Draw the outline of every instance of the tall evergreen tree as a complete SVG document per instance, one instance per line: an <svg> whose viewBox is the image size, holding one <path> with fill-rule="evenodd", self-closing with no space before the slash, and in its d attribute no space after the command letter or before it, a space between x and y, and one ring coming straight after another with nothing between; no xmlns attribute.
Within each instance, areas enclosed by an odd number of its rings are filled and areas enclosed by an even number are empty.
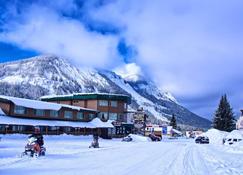
<svg viewBox="0 0 243 175"><path fill-rule="evenodd" d="M170 126L172 126L175 130L177 128L177 124L176 119L174 114L173 114L170 122Z"/></svg>
<svg viewBox="0 0 243 175"><path fill-rule="evenodd" d="M235 122L234 115L231 108L226 95L222 96L218 107L215 113L214 119L213 122L213 127L220 130L224 131L228 131L228 132L233 130L234 128L235 130Z"/></svg>

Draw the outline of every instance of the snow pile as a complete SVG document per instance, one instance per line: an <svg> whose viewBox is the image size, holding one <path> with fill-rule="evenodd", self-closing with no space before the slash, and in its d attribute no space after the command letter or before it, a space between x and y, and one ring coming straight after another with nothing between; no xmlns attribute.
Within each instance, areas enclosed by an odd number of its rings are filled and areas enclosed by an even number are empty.
<svg viewBox="0 0 243 175"><path fill-rule="evenodd" d="M209 138L209 142L213 144L223 144L223 138L225 138L228 134L228 132L222 131L215 129L209 129L208 131L202 134L203 135L208 137Z"/></svg>
<svg viewBox="0 0 243 175"><path fill-rule="evenodd" d="M242 141L235 143L234 142L234 146L239 147L243 149L243 139Z"/></svg>
<svg viewBox="0 0 243 175"><path fill-rule="evenodd" d="M230 132L226 137L228 139L243 139L243 131L238 130L234 130Z"/></svg>
<svg viewBox="0 0 243 175"><path fill-rule="evenodd" d="M132 139L133 142L147 142L151 141L150 138L144 136L132 134L129 134L129 135Z"/></svg>

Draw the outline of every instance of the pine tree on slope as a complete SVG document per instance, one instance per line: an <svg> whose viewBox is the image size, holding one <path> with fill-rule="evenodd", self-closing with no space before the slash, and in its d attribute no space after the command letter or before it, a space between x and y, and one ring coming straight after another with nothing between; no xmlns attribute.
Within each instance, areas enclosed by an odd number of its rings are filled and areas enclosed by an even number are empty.
<svg viewBox="0 0 243 175"><path fill-rule="evenodd" d="M228 131L228 132L233 130L234 128L235 130L235 122L234 115L231 108L226 95L222 96L217 110L216 110L213 122L213 126L216 130L217 129L224 131Z"/></svg>
<svg viewBox="0 0 243 175"><path fill-rule="evenodd" d="M173 114L170 122L170 126L172 126L175 130L177 128L177 124L176 119L174 114Z"/></svg>

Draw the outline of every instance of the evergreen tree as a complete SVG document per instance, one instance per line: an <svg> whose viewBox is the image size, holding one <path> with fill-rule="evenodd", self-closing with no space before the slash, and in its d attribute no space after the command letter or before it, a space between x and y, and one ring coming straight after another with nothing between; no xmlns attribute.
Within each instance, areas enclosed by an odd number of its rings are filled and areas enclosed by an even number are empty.
<svg viewBox="0 0 243 175"><path fill-rule="evenodd" d="M174 114L173 114L170 122L170 126L172 126L175 130L177 128L177 124L176 119Z"/></svg>
<svg viewBox="0 0 243 175"><path fill-rule="evenodd" d="M222 96L217 110L216 110L213 122L213 126L216 130L217 129L224 131L228 131L229 132L235 129L235 122L234 115L231 108L226 95Z"/></svg>

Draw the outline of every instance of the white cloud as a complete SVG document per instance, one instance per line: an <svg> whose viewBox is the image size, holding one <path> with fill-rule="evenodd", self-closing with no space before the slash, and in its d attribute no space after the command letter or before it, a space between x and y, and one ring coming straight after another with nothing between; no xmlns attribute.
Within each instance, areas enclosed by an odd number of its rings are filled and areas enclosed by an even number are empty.
<svg viewBox="0 0 243 175"><path fill-rule="evenodd" d="M140 67L135 63L130 63L128 64L124 64L120 66L115 68L114 71L116 73L126 80L132 81L136 81L140 79L141 76L143 76L143 74Z"/></svg>
<svg viewBox="0 0 243 175"><path fill-rule="evenodd" d="M243 23L242 19L243 13L242 9L243 5L243 1L239 0L231 1L225 0L185 1L177 0L173 1L149 0L119 0L100 6L95 6L93 1L87 5L85 11L86 15L90 15L95 21L98 20L113 24L121 27L121 33L117 35L102 35L98 33L87 31L84 27L82 23L74 19L63 17L56 11L64 8L67 0L62 0L56 7L52 4L56 9L52 10L49 8L31 6L17 23L8 22L7 24L9 31L0 36L1 40L12 42L24 47L31 48L46 53L52 53L62 55L66 57L72 58L75 63L91 66L107 68L114 67L123 63L117 52L116 48L119 38L124 38L128 45L136 47L137 54L136 61L132 69L128 65L120 69L120 73L127 76L141 72L137 66L140 66L146 76L150 75L163 90L171 92L181 99L183 105L183 99L191 99L197 103L197 98L203 96L207 97L211 94L222 94L226 93L233 97L233 104L242 104L243 102L240 98L236 98L236 93L241 91L243 56ZM74 9L78 7L70 3L66 11L70 13ZM199 113L205 116L209 112L205 110L205 114ZM203 101L207 98L201 98ZM238 109L240 105L236 105ZM206 106L206 103L201 103Z"/></svg>
<svg viewBox="0 0 243 175"><path fill-rule="evenodd" d="M116 48L118 41L117 37L111 36L105 36L95 32L91 32L86 30L82 23L77 20L70 18L64 17L57 13L57 11L46 7L39 6L34 4L28 7L25 12L17 21L10 21L5 24L6 32L0 34L0 40L7 42L14 43L20 47L29 48L33 49L42 53L49 53L59 55L66 57L70 59L75 63L79 65L91 66L98 67L106 68L115 64L117 65L121 60L116 50Z"/></svg>
<svg viewBox="0 0 243 175"><path fill-rule="evenodd" d="M164 90L172 92L176 97L187 97L195 99L195 104L198 96L212 94L223 94L228 92L231 97L237 89L242 86L239 77L242 76L243 54L242 46L243 44L243 28L242 13L243 2L238 0L234 1L219 0L213 1L208 0L204 1L164 1L156 0L152 1L146 0L136 0L132 1L126 0L121 0L93 12L93 17L102 20L106 20L115 24L123 25L125 29L122 35L130 44L137 47L138 54L137 64L143 68ZM209 112L205 110L204 117ZM243 101L238 98L238 103Z"/></svg>

